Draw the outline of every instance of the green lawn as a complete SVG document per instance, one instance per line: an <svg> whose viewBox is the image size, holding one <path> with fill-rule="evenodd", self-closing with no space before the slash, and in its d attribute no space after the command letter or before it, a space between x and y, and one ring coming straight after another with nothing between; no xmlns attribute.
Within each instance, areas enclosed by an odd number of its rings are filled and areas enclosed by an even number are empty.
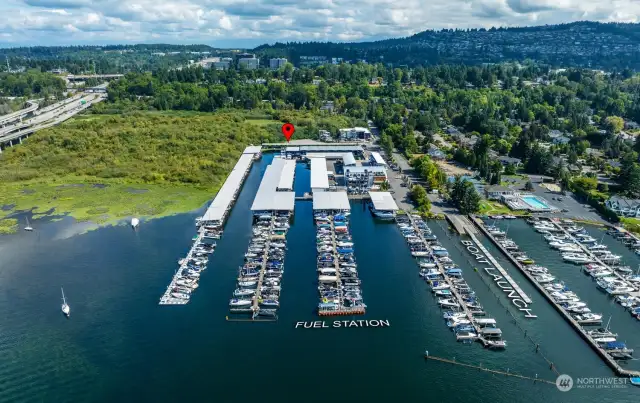
<svg viewBox="0 0 640 403"><path fill-rule="evenodd" d="M631 232L638 233L640 234L640 219L627 217L621 217L621 221L623 224L624 228Z"/></svg>
<svg viewBox="0 0 640 403"><path fill-rule="evenodd" d="M478 213L480 215L507 215L507 214L520 216L521 215L528 215L528 212L524 211L514 211L510 209L506 206L498 202L486 200L482 200L480 204L480 209Z"/></svg>

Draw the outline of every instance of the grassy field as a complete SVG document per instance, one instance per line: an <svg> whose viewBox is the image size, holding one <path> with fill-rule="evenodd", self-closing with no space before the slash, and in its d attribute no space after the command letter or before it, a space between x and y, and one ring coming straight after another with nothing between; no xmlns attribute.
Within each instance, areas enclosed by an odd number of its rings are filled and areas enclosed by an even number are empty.
<svg viewBox="0 0 640 403"><path fill-rule="evenodd" d="M522 216L530 214L525 211L514 211L510 209L506 206L498 202L493 201L483 200L480 204L480 211L477 213L480 215L509 215Z"/></svg>
<svg viewBox="0 0 640 403"><path fill-rule="evenodd" d="M638 234L640 234L640 219L627 217L621 217L621 221L623 224L624 228L631 232Z"/></svg>
<svg viewBox="0 0 640 403"><path fill-rule="evenodd" d="M32 136L22 145L5 150L0 156L0 233L15 232L17 226L7 218L20 211L32 211L36 216L53 215L70 215L78 220L109 224L131 216L148 218L159 217L194 210L213 197L247 145L274 140L276 132L247 122L241 114L227 113L214 114L137 112L126 116L112 115L85 115L57 127L41 131Z"/></svg>

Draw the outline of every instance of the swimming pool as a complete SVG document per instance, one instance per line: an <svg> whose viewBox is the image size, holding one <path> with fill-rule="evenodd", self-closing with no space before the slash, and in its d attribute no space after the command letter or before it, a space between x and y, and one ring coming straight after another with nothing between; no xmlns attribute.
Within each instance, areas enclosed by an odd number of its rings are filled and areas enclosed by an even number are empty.
<svg viewBox="0 0 640 403"><path fill-rule="evenodd" d="M548 209L546 210L550 209L548 205L535 196L524 196L523 195L522 200L534 209L539 210Z"/></svg>

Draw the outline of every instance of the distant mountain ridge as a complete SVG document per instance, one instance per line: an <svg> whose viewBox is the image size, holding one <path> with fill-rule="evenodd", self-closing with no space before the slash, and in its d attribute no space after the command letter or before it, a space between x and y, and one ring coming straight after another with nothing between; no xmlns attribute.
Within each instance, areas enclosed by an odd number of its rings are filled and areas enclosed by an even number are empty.
<svg viewBox="0 0 640 403"><path fill-rule="evenodd" d="M300 56L320 56L339 58L352 61L365 60L370 63L377 62L412 65L426 65L448 63L474 64L532 60L557 66L577 66L611 70L629 68L640 70L640 23L605 23L582 21L555 25L482 29L459 29L427 30L408 37L387 39L378 41L341 43L331 42L293 42L259 46L253 51L264 57L286 56L296 64L300 64Z"/></svg>

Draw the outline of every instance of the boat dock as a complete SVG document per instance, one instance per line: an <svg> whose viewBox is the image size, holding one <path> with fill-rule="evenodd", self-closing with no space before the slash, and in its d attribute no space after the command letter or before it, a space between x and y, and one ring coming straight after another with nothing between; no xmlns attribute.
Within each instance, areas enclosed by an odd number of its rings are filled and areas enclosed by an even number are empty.
<svg viewBox="0 0 640 403"><path fill-rule="evenodd" d="M454 213L445 214L446 219L460 235L473 234L477 233L476 229L469 220L468 218L460 214Z"/></svg>
<svg viewBox="0 0 640 403"><path fill-rule="evenodd" d="M237 198L254 160L258 158L261 154L261 146L247 146L228 176L205 213L199 220L200 225L214 226L221 227L225 221L231 209Z"/></svg>
<svg viewBox="0 0 640 403"><path fill-rule="evenodd" d="M548 301L574 329L592 348L611 369L619 376L634 377L640 376L640 371L634 371L625 369L621 366L603 349L597 343L583 328L551 295L541 284L537 282L529 272L518 262L511 255L486 229L482 221L478 217L473 217L473 222L501 251L521 272L531 283Z"/></svg>
<svg viewBox="0 0 640 403"><path fill-rule="evenodd" d="M258 280L256 291L253 300L251 309L253 313L258 313L260 309L259 304L261 300L261 291L263 284L266 271L267 263L269 255L269 251L271 242L271 236L269 236L266 241L265 246L263 253L261 267ZM269 234L273 232L275 221L275 217L272 217L268 230Z"/></svg>
<svg viewBox="0 0 640 403"><path fill-rule="evenodd" d="M420 244L430 255L435 257L433 260L440 274L448 285L448 289L456 300L461 310L470 323L474 330L476 336L472 339L467 340L476 340L482 343L484 347L489 347L506 348L506 342L502 340L498 341L492 340L491 341L484 337L484 335L490 336L501 335L501 330L494 327L484 329L479 323L479 320L475 318L474 313L469 308L465 299L448 274L445 266L440 260L434 252L433 248L424 236L423 229L416 223L415 218L410 214L405 215L411 224L414 232L420 238ZM457 339L461 341L466 341L463 339ZM482 311L481 315L486 315ZM495 327L495 321L493 323Z"/></svg>
<svg viewBox="0 0 640 403"><path fill-rule="evenodd" d="M190 299L177 298L172 296L174 290L177 286L176 281L180 279L185 271L188 270L188 262L192 259L195 250L202 240L204 236L204 231L199 231L193 245L190 249L186 257L182 259L178 270L177 270L165 292L160 299L159 305L184 305L188 303Z"/></svg>
<svg viewBox="0 0 640 403"><path fill-rule="evenodd" d="M500 273L505 280L510 284L514 291L516 291L520 298L528 304L531 304L532 302L531 298L524 292L508 273L497 261L481 243L473 233L469 233L469 235L475 244L478 249L483 252L486 257ZM498 246L502 247L501 245Z"/></svg>
<svg viewBox="0 0 640 403"><path fill-rule="evenodd" d="M634 289L634 291L627 294L636 297L640 297L640 292L636 286L629 282L614 268L600 260L600 258L594 254L570 233L554 219L549 221L574 243L579 246L582 251L592 259L599 265L611 270L613 275L621 281L628 285L630 287Z"/></svg>
<svg viewBox="0 0 640 403"><path fill-rule="evenodd" d="M176 282L181 279L188 270L196 249L201 249L202 241L207 235L208 230L214 231L217 238L221 237L222 227L231 209L237 198L254 160L260 157L261 153L261 146L247 146L227 178L203 216L196 219L196 225L198 229L197 235L193 239L193 243L186 257L180 260L180 266L173 277L165 292L160 299L159 305L184 305L188 303L189 298L177 298L172 296L173 292L177 285ZM197 287L197 280L193 280L194 285L193 288ZM208 260L201 258L204 262L208 262Z"/></svg>

